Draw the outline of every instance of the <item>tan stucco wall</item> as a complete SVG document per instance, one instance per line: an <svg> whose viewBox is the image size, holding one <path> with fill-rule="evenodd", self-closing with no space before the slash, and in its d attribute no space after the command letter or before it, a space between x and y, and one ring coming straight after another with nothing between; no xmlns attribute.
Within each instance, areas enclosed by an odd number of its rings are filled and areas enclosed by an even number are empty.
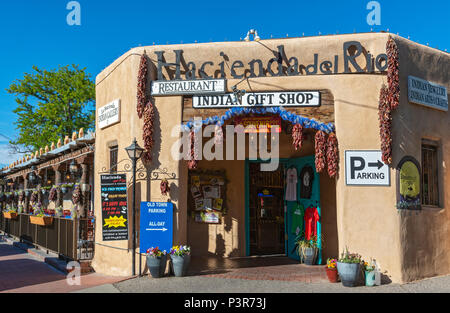
<svg viewBox="0 0 450 313"><path fill-rule="evenodd" d="M352 252L360 253L366 259L375 258L384 272L395 282L418 278L434 271L427 270L410 258L417 252L409 239L418 240L426 231L410 231L419 227L415 216L400 216L396 209L396 181L395 170L391 167L391 185L387 187L345 186L344 150L380 150L378 112L378 99L381 85L386 82L386 75L379 73L371 74L365 73L349 74L251 78L242 82L230 78L229 68L225 66L228 90L238 82L238 88L257 91L298 90L330 90L334 98L336 133L339 141L340 161L339 178L335 181L321 175L321 195L324 237L331 245L325 244L324 256L336 256L347 247ZM277 46L283 43L287 57L296 56L303 65L313 63L314 52L319 54L319 63L323 60L334 61L334 56L339 54L339 73L343 72L342 44L346 41L360 41L367 51L375 56L384 52L389 33L345 35L287 39L265 40L261 42L229 42L145 47L133 49L117 60L97 76L97 108L117 98L121 99L121 123L97 131L95 163L96 175L95 209L97 221L101 221L101 212L98 171L108 163L109 158L107 144L108 140L119 140L119 160L127 158L124 150L135 136L142 147L142 120L138 119L136 112L136 95L137 75L140 55L144 49L154 63L157 59L154 51L165 51L166 62L175 62L172 50L183 49L186 62L195 61L198 66L207 61L213 61L215 65L210 69L217 69L217 65L224 60L219 53L224 51L231 63L235 60L242 60L245 65L254 58L262 59L263 63L272 58ZM188 173L186 163L173 161L169 155L170 147L176 138L170 137L170 129L181 122L182 96L156 97L157 118L156 131L155 164L176 173L180 180L172 182L172 198L177 208L175 219L178 229L175 234L176 243L186 243L206 253L229 255L245 255L244 200L244 161L198 162L201 168L226 168L233 183L229 188L227 197L232 200L232 210L223 225L203 225L189 222L186 213L187 181ZM431 122L437 114L416 106L410 113L409 108L414 106L405 100L406 88L402 73L402 96L400 108L394 115L394 165L400 156L399 147L416 146L418 137L413 144L397 137L410 133L415 121L426 112ZM449 256L443 251L449 244L445 239L448 222L448 214L445 210L437 211L425 211L421 213L428 226L438 223L438 229L426 237L433 242L432 255L442 259L439 272L449 272ZM111 274L131 274L131 253L97 245L93 265L96 271ZM149 188L144 182L138 188L138 201L143 200L161 201L158 182L153 182ZM312 147L305 146L301 152L295 153L289 144L282 145L281 158L312 154ZM448 137L449 128L434 126L427 129L423 127L422 136ZM132 246L126 242L110 242L106 244L126 249ZM425 64L415 75L427 80ZM97 222L96 239L101 243L101 223ZM400 126L402 114L408 117L406 126ZM420 149L407 152L414 156L420 156ZM444 144L443 154L449 155L448 144ZM448 194L443 194L444 202L448 208ZM195 239L204 238L201 243ZM448 172L444 176L448 182Z"/></svg>
<svg viewBox="0 0 450 313"><path fill-rule="evenodd" d="M439 207L429 207L423 206L421 211L415 212L399 212L398 216L399 224L399 232L402 246L401 251L402 281L408 281L450 273L450 186L450 172L448 168L450 161L450 113L429 108L408 102L408 74L423 79L445 86L448 92L450 88L450 54L421 45L416 44L404 38L395 37L399 48L400 84L401 91L399 107L393 116L394 138L393 163L395 167L405 155L413 156L421 165L421 139L427 139L439 142L438 152L439 192L440 197Z"/></svg>

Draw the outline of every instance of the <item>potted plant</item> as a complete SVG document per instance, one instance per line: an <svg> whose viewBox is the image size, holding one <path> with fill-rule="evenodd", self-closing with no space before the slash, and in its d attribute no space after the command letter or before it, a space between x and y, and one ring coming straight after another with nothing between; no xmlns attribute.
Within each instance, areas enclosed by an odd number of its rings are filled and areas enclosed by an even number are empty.
<svg viewBox="0 0 450 313"><path fill-rule="evenodd" d="M63 183L65 184L61 184L61 187L60 185L62 193L65 194L69 191L67 190L73 186L71 184Z"/></svg>
<svg viewBox="0 0 450 313"><path fill-rule="evenodd" d="M13 209L10 205L6 205L6 209L3 213L4 217L8 219L16 219L18 215L14 207Z"/></svg>
<svg viewBox="0 0 450 313"><path fill-rule="evenodd" d="M331 283L335 283L338 282L337 262L337 259L333 258L328 258L327 260L327 264L325 268L326 272L328 278Z"/></svg>
<svg viewBox="0 0 450 313"><path fill-rule="evenodd" d="M38 204L34 206L33 207L33 211L35 215L30 215L30 223L33 224L44 226L51 225L53 222L53 218L54 217L45 215L40 205Z"/></svg>
<svg viewBox="0 0 450 313"><path fill-rule="evenodd" d="M375 282L375 265L372 259L371 262L365 262L364 261L363 266L365 277L365 285L368 286L374 286Z"/></svg>
<svg viewBox="0 0 450 313"><path fill-rule="evenodd" d="M185 276L188 267L190 262L190 247L181 245L179 246L173 246L170 252L171 263L173 271L176 277L180 277Z"/></svg>
<svg viewBox="0 0 450 313"><path fill-rule="evenodd" d="M147 265L151 275L154 278L158 278L164 276L167 260L167 255L166 250L162 251L158 247L154 248L152 247L147 250Z"/></svg>
<svg viewBox="0 0 450 313"><path fill-rule="evenodd" d="M355 286L355 284L359 276L360 272L360 267L362 260L360 255L355 253L349 253L347 249L346 251L342 253L340 258L338 260L337 264L338 274L341 280L343 285L347 287L351 287Z"/></svg>
<svg viewBox="0 0 450 313"><path fill-rule="evenodd" d="M296 242L295 244L295 248L300 258L300 262L309 265L314 265L316 261L318 253L319 245L319 240L316 235L310 237L310 239L306 239L303 234Z"/></svg>

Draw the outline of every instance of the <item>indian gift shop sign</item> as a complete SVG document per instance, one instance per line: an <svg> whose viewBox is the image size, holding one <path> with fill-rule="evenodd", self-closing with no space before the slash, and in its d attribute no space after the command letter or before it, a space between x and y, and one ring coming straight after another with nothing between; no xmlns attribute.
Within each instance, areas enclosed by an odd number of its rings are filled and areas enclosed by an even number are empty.
<svg viewBox="0 0 450 313"><path fill-rule="evenodd" d="M160 250L169 252L173 245L173 203L169 202L141 202L140 211L140 246L143 252L152 247L159 247Z"/></svg>
<svg viewBox="0 0 450 313"><path fill-rule="evenodd" d="M245 107L260 107L283 106L287 107L292 106L318 107L321 103L320 91L287 91L285 92L275 92L253 93L246 93L242 95L240 99L237 99L236 95L232 93L219 95L199 95L193 96L193 108L199 109L218 108Z"/></svg>
<svg viewBox="0 0 450 313"><path fill-rule="evenodd" d="M128 219L127 196L126 174L113 174L111 175L101 175L100 188L101 188L102 218L102 229L103 241L128 240Z"/></svg>
<svg viewBox="0 0 450 313"><path fill-rule="evenodd" d="M98 126L101 130L102 129L106 127L120 122L120 99L117 99L103 106L98 109Z"/></svg>
<svg viewBox="0 0 450 313"><path fill-rule="evenodd" d="M448 111L448 96L446 87L432 82L428 81L412 76L408 76L408 98L410 102L425 106L436 109L444 111Z"/></svg>

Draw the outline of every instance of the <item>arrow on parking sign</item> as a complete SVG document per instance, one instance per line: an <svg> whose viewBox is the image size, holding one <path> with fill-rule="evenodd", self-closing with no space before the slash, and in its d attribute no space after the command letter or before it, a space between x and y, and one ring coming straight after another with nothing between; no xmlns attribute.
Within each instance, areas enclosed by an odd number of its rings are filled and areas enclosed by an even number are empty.
<svg viewBox="0 0 450 313"><path fill-rule="evenodd" d="M146 230L153 231L162 231L164 232L168 230L167 228L146 228Z"/></svg>
<svg viewBox="0 0 450 313"><path fill-rule="evenodd" d="M379 170L384 164L380 161L378 159L376 163L370 163L369 161L368 166L371 167L377 167Z"/></svg>

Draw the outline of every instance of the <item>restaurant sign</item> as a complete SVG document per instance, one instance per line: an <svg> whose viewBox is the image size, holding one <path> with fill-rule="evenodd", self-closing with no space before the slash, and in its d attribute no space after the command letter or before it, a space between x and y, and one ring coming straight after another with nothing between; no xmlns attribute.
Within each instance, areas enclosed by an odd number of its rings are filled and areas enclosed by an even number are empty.
<svg viewBox="0 0 450 313"><path fill-rule="evenodd" d="M204 79L204 80L164 81L153 81L151 87L151 95L154 96L181 95L206 94L219 94L225 92L225 79Z"/></svg>
<svg viewBox="0 0 450 313"><path fill-rule="evenodd" d="M98 109L98 126L101 130L102 129L106 127L120 122L120 99L117 99L103 106Z"/></svg>
<svg viewBox="0 0 450 313"><path fill-rule="evenodd" d="M440 110L448 111L448 98L447 91L446 87L435 83L431 82L412 76L408 76L408 98L410 102Z"/></svg>
<svg viewBox="0 0 450 313"><path fill-rule="evenodd" d="M316 107L320 106L321 102L320 91L288 91L284 92L247 93L245 93L239 98L233 93L217 95L203 95L193 96L193 108L201 109L216 108L245 107L259 107L282 106L312 106Z"/></svg>
<svg viewBox="0 0 450 313"><path fill-rule="evenodd" d="M102 228L103 241L128 240L128 220L127 195L126 174L115 174L111 175L101 175L100 188L101 188Z"/></svg>

